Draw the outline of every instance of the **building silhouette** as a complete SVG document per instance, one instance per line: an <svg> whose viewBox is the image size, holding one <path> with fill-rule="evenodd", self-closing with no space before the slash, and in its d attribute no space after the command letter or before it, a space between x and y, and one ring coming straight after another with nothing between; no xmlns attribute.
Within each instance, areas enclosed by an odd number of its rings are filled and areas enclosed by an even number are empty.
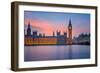
<svg viewBox="0 0 100 73"><path fill-rule="evenodd" d="M86 45L90 45L90 33L82 33L80 34L79 35L79 36L73 38L73 43L76 44Z"/></svg>
<svg viewBox="0 0 100 73"><path fill-rule="evenodd" d="M31 36L31 32L30 23L28 23L27 34L27 36Z"/></svg>
<svg viewBox="0 0 100 73"><path fill-rule="evenodd" d="M72 44L72 27L71 20L69 20L68 31L68 38L67 35L67 31L63 32L62 36L61 33L60 29L59 31L58 29L55 33L54 31L52 36L45 36L45 33L40 33L37 31L33 31L32 35L31 32L32 32L31 28L30 23L28 23L27 32L25 35L25 39L24 42L25 40L25 45L61 45ZM66 29L67 29L67 28L66 27Z"/></svg>

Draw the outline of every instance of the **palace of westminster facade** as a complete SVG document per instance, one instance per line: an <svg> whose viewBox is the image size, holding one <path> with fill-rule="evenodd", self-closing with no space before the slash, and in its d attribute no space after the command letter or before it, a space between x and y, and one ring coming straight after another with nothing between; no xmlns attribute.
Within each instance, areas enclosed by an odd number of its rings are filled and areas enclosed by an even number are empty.
<svg viewBox="0 0 100 73"><path fill-rule="evenodd" d="M54 31L52 36L47 36L40 34L39 35L37 31L33 31L33 34L31 34L32 30L31 29L30 23L29 22L27 28L27 32L24 36L26 37L24 37L25 45L67 45L67 44L71 45L72 43L72 27L71 20L69 20L68 28L68 32L67 31L62 33L64 34L62 36L60 31L58 31L57 30L56 35L55 35ZM68 33L68 35L66 34Z"/></svg>

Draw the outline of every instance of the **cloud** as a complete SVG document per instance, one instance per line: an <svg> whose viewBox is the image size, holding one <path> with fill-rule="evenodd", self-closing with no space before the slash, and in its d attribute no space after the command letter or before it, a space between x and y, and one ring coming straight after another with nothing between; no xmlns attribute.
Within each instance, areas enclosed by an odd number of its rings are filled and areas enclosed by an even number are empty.
<svg viewBox="0 0 100 73"><path fill-rule="evenodd" d="M31 25L33 30L37 30L38 32L43 34L44 32L45 34L46 35L52 35L54 31L55 32L58 30L63 32L67 30L68 29L63 26L64 25L57 26L57 24L52 23L48 21L36 19L25 19L25 23L24 21L26 27L26 24L27 26L29 22L30 24Z"/></svg>
<svg viewBox="0 0 100 73"><path fill-rule="evenodd" d="M28 25L29 22L32 27L34 31L35 30L36 30L40 33L45 33L47 35L52 34L52 32L53 32L55 27L52 25L55 25L51 23L46 21L35 19L25 19L25 25Z"/></svg>

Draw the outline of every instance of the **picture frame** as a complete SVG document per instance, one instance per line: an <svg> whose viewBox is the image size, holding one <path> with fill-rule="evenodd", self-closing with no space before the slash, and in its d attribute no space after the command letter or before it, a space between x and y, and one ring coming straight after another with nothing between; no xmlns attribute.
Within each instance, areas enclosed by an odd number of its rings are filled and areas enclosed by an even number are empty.
<svg viewBox="0 0 100 73"><path fill-rule="evenodd" d="M19 71L38 70L53 69L68 68L87 67L97 66L97 7L95 6L76 5L60 4L45 3L27 2L22 2L16 1L11 3L11 70L15 71ZM40 34L40 33L44 33L45 34ZM69 26L66 28L64 27ZM38 24L37 25L37 26L34 25ZM64 31L64 32L60 32L62 31ZM69 34L68 35L68 36L65 35ZM57 46L56 47L56 48L53 47ZM59 51L56 50L60 49L59 50ZM64 25L59 25L62 24ZM36 31L33 30L35 29ZM52 28L51 26L52 24ZM66 30L67 28L67 32ZM69 50L68 48L69 46ZM66 53L65 51L66 49Z"/></svg>

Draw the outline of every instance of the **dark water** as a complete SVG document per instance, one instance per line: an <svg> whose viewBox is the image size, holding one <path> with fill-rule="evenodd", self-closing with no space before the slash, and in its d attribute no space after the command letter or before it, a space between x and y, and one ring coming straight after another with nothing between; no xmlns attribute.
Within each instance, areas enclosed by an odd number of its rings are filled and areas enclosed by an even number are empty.
<svg viewBox="0 0 100 73"><path fill-rule="evenodd" d="M58 45L60 46L54 45L56 46L25 46L24 53L24 61L40 61L44 60L42 61L47 60L62 60L67 59L65 60L70 59L85 59L90 58L90 46L88 45Z"/></svg>

